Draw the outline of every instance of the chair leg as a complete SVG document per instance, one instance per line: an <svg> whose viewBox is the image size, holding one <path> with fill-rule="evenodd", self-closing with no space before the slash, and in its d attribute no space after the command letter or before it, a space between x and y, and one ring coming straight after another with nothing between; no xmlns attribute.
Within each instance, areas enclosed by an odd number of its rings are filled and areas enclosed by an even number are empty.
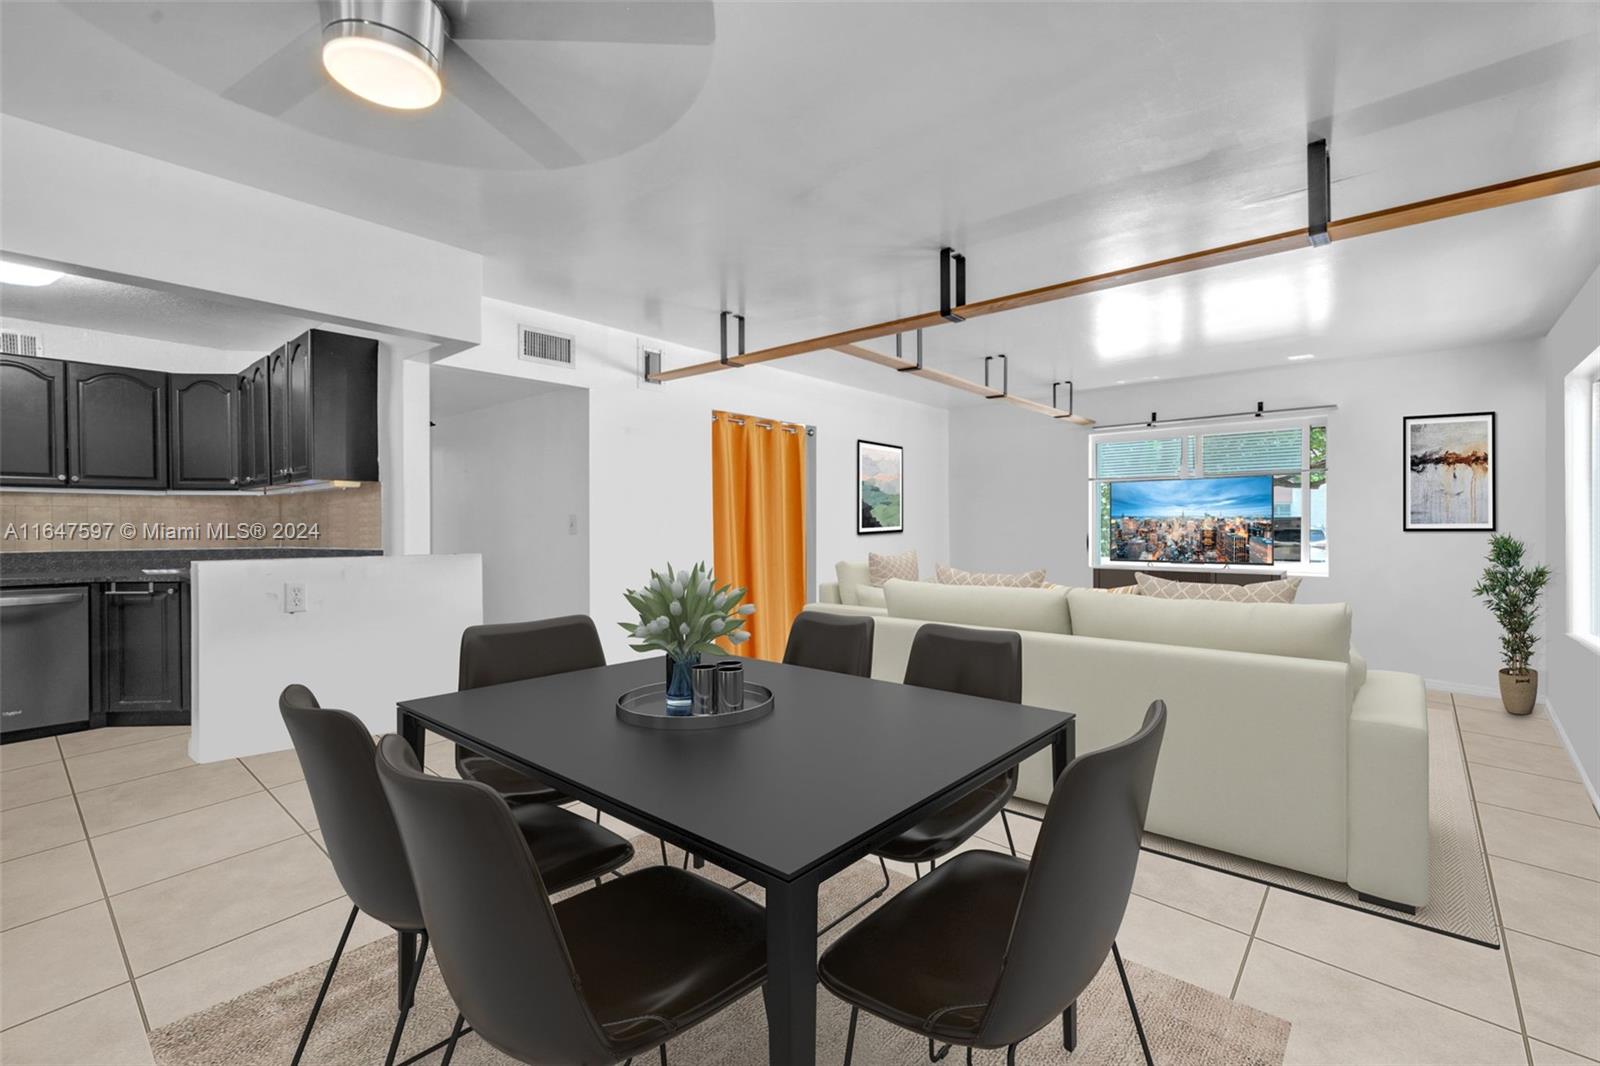
<svg viewBox="0 0 1600 1066"><path fill-rule="evenodd" d="M662 1066L668 1066L668 1062L666 1044L664 1043L659 1046L660 1062Z"/></svg>
<svg viewBox="0 0 1600 1066"><path fill-rule="evenodd" d="M1001 818L1004 830L1007 837L1008 847L1012 857L1017 857L1017 853L1006 809L1002 808L1001 813Z"/></svg>
<svg viewBox="0 0 1600 1066"><path fill-rule="evenodd" d="M928 1058L930 1062L936 1062L940 1061L946 1057L952 1045L947 1044L936 1051L933 1039L929 1036L928 1041Z"/></svg>
<svg viewBox="0 0 1600 1066"><path fill-rule="evenodd" d="M851 1066L853 1054L853 1045L855 1037L859 1011L857 1006L852 1005L847 1033L847 1041L844 1056L843 1066Z"/></svg>
<svg viewBox="0 0 1600 1066"><path fill-rule="evenodd" d="M1007 1049L1007 1066L1015 1066L1016 1058L1016 1044L1010 1044Z"/></svg>
<svg viewBox="0 0 1600 1066"><path fill-rule="evenodd" d="M1078 1039L1078 1018L1077 1001L1075 1000L1062 1015L1063 1047L1069 1054L1076 1050Z"/></svg>
<svg viewBox="0 0 1600 1066"><path fill-rule="evenodd" d="M462 1033L464 1021L464 1016L459 1013L455 1022L441 1061L441 1066L449 1066L452 1059L458 1041Z"/></svg>
<svg viewBox="0 0 1600 1066"><path fill-rule="evenodd" d="M290 1066L298 1066L336 970L359 910L353 906L327 970L318 994L311 1009Z"/></svg>
<svg viewBox="0 0 1600 1066"><path fill-rule="evenodd" d="M403 992L402 1004L385 1061L385 1066L394 1066L397 1053L408 1017L414 1003L415 993L427 954L429 941L427 932L423 931L415 964L412 970L409 986Z"/></svg>
<svg viewBox="0 0 1600 1066"><path fill-rule="evenodd" d="M667 851L667 847L664 840L659 840L662 860L662 866L669 866L670 864Z"/></svg>
<svg viewBox="0 0 1600 1066"><path fill-rule="evenodd" d="M1143 1054L1146 1066L1153 1066L1153 1061L1143 1025L1120 953L1114 940L1112 952L1134 1023Z"/></svg>
<svg viewBox="0 0 1600 1066"><path fill-rule="evenodd" d="M876 899L880 897L892 886L887 869L886 862L880 856L880 865L883 876L883 884L869 895L825 925L818 930L819 937L825 934Z"/></svg>

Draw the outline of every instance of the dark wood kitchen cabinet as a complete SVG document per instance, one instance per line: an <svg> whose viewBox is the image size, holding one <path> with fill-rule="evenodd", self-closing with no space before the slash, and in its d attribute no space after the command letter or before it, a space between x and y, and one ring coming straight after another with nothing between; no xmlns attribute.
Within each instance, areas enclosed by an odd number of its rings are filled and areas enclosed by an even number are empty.
<svg viewBox="0 0 1600 1066"><path fill-rule="evenodd" d="M309 480L378 481L377 428L377 341L312 329L269 356L271 482L288 483Z"/></svg>
<svg viewBox="0 0 1600 1066"><path fill-rule="evenodd" d="M239 421L239 436L238 441L240 480L241 486L261 486L271 482L269 357L264 357L245 369L237 378Z"/></svg>
<svg viewBox="0 0 1600 1066"><path fill-rule="evenodd" d="M106 724L167 723L187 721L187 662L183 587L174 583L113 582L106 586L103 595L101 654L102 658L101 690Z"/></svg>
<svg viewBox="0 0 1600 1066"><path fill-rule="evenodd" d="M121 367L68 362L67 367L68 485L80 488L166 489L168 479L167 374Z"/></svg>
<svg viewBox="0 0 1600 1066"><path fill-rule="evenodd" d="M14 355L0 356L0 485L59 485L67 482L66 367L61 361Z"/></svg>
<svg viewBox="0 0 1600 1066"><path fill-rule="evenodd" d="M175 489L234 489L240 482L240 428L239 423L240 389L235 375L191 374L170 374L167 401L171 429L169 447L171 465L169 487Z"/></svg>

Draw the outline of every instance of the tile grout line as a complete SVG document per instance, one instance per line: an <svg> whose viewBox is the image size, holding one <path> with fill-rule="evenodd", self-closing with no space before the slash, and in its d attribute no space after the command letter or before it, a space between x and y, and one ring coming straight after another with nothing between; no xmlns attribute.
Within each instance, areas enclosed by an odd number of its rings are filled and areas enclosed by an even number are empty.
<svg viewBox="0 0 1600 1066"><path fill-rule="evenodd" d="M287 807L271 788L267 787L254 770L241 760L237 760L246 772L273 800L284 812L302 833L326 856L328 850L318 843L311 831ZM296 782L286 782L278 787L283 787ZM303 776L299 781L304 781Z"/></svg>
<svg viewBox="0 0 1600 1066"><path fill-rule="evenodd" d="M1544 818L1598 831L1600 831L1600 824L1578 821L1558 815L1549 814L1537 811L1531 811L1501 803L1482 800L1476 800L1478 806L1488 806L1521 814Z"/></svg>
<svg viewBox="0 0 1600 1066"><path fill-rule="evenodd" d="M305 915L334 903L349 899L341 890L339 895L277 919L262 926L239 934L190 954L163 964L133 979L136 986L138 980L146 979L154 975L197 958L210 952Z"/></svg>
<svg viewBox="0 0 1600 1066"><path fill-rule="evenodd" d="M1247 961L1257 933L1267 900L1271 890L1270 886L1263 886L1263 891L1257 914L1250 931L1235 979L1229 993L1229 999L1234 1000L1241 982Z"/></svg>
<svg viewBox="0 0 1600 1066"><path fill-rule="evenodd" d="M171 767L148 774L144 774L129 778L83 789L85 793L98 791L140 781L206 764L196 763L190 760L188 765L184 766ZM68 762L65 766L69 784L75 795L78 790L74 779L71 765ZM140 745L128 745L111 751L119 751ZM141 743L157 743L154 741Z"/></svg>
<svg viewBox="0 0 1600 1066"><path fill-rule="evenodd" d="M155 737L149 737L139 740L133 740L128 743L115 745L70 755L60 748L58 737L58 749L63 760L84 758L162 741L169 741L184 734L174 732ZM173 728L186 729L191 727L127 726L121 728ZM62 735L72 736L94 732L94 730L87 730Z"/></svg>
<svg viewBox="0 0 1600 1066"><path fill-rule="evenodd" d="M1484 853L1487 857L1496 858L1512 862L1551 873L1559 874L1592 883L1600 884L1600 880L1566 870L1562 870L1530 862L1525 859L1496 853L1485 847Z"/></svg>
<svg viewBox="0 0 1600 1066"><path fill-rule="evenodd" d="M1560 781L1581 786L1581 781L1573 778L1556 776L1537 772L1518 767L1511 767L1489 762L1477 761L1468 757L1463 745L1463 752L1464 760L1470 765L1477 765L1492 769L1510 772L1520 773L1549 780ZM1551 748L1546 750L1557 752L1565 756L1565 752L1560 749Z"/></svg>
<svg viewBox="0 0 1600 1066"><path fill-rule="evenodd" d="M255 790L200 804L196 806L121 826L94 835L93 839L100 839L134 829L154 824L163 820L193 813L256 795ZM260 791L271 791L262 789Z"/></svg>
<svg viewBox="0 0 1600 1066"><path fill-rule="evenodd" d="M1513 927L1503 926L1503 930L1516 932L1521 936L1592 957L1600 958L1600 952L1592 951L1569 944Z"/></svg>
<svg viewBox="0 0 1600 1066"><path fill-rule="evenodd" d="M20 1027L40 1020L114 990L123 987L121 983L102 989L29 1018L7 1025L0 1033L8 1033ZM130 992L136 995L132 986L132 981L128 981Z"/></svg>
<svg viewBox="0 0 1600 1066"><path fill-rule="evenodd" d="M1468 760L1458 714L1454 709L1454 700L1452 696L1452 717L1456 723L1459 750L1466 765L1466 777L1473 822L1478 838L1478 842L1486 857L1484 864L1497 926L1500 932L1501 949L1504 959L1528 1066L1534 1066L1534 1060L1520 993L1511 956L1511 948L1504 924L1503 914L1499 903L1490 854L1483 832L1472 780L1472 763Z"/></svg>
<svg viewBox="0 0 1600 1066"><path fill-rule="evenodd" d="M76 789L72 782L70 768L67 772L69 786L80 824L102 894L102 902L112 926L132 994L141 1019L141 1024L146 1034L150 1031L148 1019L139 991L135 982L131 964L115 910L112 906L110 897L93 843L90 838ZM57 744L59 750L59 738Z"/></svg>

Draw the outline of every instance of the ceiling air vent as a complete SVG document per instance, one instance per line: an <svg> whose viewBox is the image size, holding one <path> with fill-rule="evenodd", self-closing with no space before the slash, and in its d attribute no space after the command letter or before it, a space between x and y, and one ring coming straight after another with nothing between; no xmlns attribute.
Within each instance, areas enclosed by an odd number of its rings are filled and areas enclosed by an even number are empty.
<svg viewBox="0 0 1600 1066"><path fill-rule="evenodd" d="M573 337L535 330L525 326L518 326L519 336L518 357L523 360L550 363L568 367L573 366Z"/></svg>
<svg viewBox="0 0 1600 1066"><path fill-rule="evenodd" d="M9 330L0 332L0 354L19 355L37 357L43 353L38 336Z"/></svg>

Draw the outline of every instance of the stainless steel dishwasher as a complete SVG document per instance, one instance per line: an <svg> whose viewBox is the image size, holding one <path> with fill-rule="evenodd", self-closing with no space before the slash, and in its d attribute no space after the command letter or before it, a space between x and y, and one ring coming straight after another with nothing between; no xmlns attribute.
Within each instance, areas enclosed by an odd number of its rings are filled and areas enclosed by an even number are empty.
<svg viewBox="0 0 1600 1066"><path fill-rule="evenodd" d="M46 588L16 588L0 591L0 737L41 728L88 724L90 716L90 648L88 587L73 586Z"/></svg>

